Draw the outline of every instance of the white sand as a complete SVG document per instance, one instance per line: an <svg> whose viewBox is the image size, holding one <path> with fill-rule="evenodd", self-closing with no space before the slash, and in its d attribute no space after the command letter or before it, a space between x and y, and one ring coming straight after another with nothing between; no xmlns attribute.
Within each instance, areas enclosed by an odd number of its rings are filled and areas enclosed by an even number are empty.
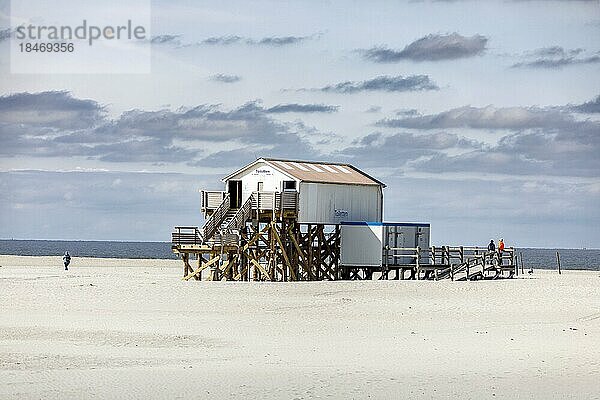
<svg viewBox="0 0 600 400"><path fill-rule="evenodd" d="M600 272L576 271L557 272L536 270L533 276L514 280L475 282L372 281L364 282L250 283L180 281L182 268L179 261L74 258L70 272L63 271L60 257L0 257L0 399L167 398L220 398L296 399L315 398L357 399L374 398L473 398L600 399Z"/></svg>

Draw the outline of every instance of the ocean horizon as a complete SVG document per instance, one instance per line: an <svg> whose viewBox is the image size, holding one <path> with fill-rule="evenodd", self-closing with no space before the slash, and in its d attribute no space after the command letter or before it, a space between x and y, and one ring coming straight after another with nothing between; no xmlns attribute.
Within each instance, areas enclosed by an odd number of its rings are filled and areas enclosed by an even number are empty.
<svg viewBox="0 0 600 400"><path fill-rule="evenodd" d="M11 239L1 239L0 244L0 254L5 255L28 256L61 256L66 250L74 257L115 258L150 259L178 259L177 255L172 253L170 242L107 241L38 240ZM556 252L560 252L561 265L562 269L572 269L600 271L600 249L546 248L518 248L517 252L522 253L524 268L557 269Z"/></svg>

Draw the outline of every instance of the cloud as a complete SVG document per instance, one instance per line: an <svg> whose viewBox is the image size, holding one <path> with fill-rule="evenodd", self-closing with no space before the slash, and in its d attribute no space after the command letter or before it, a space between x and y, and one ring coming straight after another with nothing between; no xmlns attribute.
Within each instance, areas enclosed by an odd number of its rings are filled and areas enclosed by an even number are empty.
<svg viewBox="0 0 600 400"><path fill-rule="evenodd" d="M490 148L457 155L438 154L417 167L425 171L438 173L445 172L476 172L481 174L490 173L507 175L592 177L596 178L600 177L600 162L597 157L597 153L600 149L600 143L596 141L587 141L565 132L555 135L551 135L539 132L513 134L502 138L498 145Z"/></svg>
<svg viewBox="0 0 600 400"><path fill-rule="evenodd" d="M104 107L92 100L85 100L73 98L67 91L49 91L37 93L21 93L0 96L0 123L23 124L32 126L62 129L79 129L92 127L103 120L105 112Z"/></svg>
<svg viewBox="0 0 600 400"><path fill-rule="evenodd" d="M431 34L421 38L409 44L402 50L395 50L384 47L375 47L361 51L364 58L370 61L381 63L387 63L396 62L404 60L421 61L433 61L450 60L471 57L482 54L485 50L488 39L481 35L475 35L470 37L466 37L456 33L446 35L436 34Z"/></svg>
<svg viewBox="0 0 600 400"><path fill-rule="evenodd" d="M228 83L234 83L239 81L243 78L237 75L229 75L220 73L214 75L210 77L210 80L217 82Z"/></svg>
<svg viewBox="0 0 600 400"><path fill-rule="evenodd" d="M302 37L294 36L286 36L282 37L266 37L255 43L261 45L274 46L281 46L294 44L299 43L311 38L310 36L300 36Z"/></svg>
<svg viewBox="0 0 600 400"><path fill-rule="evenodd" d="M381 112L382 108L381 106L372 106L370 107L363 112L367 113L377 113Z"/></svg>
<svg viewBox="0 0 600 400"><path fill-rule="evenodd" d="M415 109L398 109L400 110L395 110L395 115L400 116L409 117L413 117L418 116L421 114Z"/></svg>
<svg viewBox="0 0 600 400"><path fill-rule="evenodd" d="M434 172L464 172L497 173L520 175L529 175L533 174L561 176L600 177L600 160L597 156L600 152L600 121L577 119L568 111L569 107L513 107L499 108L492 106L480 108L465 106L436 114L420 116L380 120L377 125L392 128L401 128L427 131L441 129L461 129L465 128L498 132L502 134L497 144L454 155L442 152L435 154L432 158L422 162L419 169Z"/></svg>
<svg viewBox="0 0 600 400"><path fill-rule="evenodd" d="M175 110L160 110L156 111L130 110L113 119L105 117L103 107L93 101L76 99L66 92L44 92L40 93L23 93L0 97L0 134L3 139L0 155L7 157L17 157L23 155L35 157L83 157L107 162L180 163L199 165L206 156L223 151L242 149L249 154L275 151L297 156L316 153L308 139L316 134L313 129L298 122L286 123L275 120L270 115L304 105L280 105L268 111L257 102L250 102L234 109L224 110L216 105L203 105ZM312 106L315 113L321 105L305 105L304 112L309 112Z"/></svg>
<svg viewBox="0 0 600 400"><path fill-rule="evenodd" d="M211 37L203 40L198 44L221 46L226 46L238 44L279 47L283 46L297 44L302 42L320 37L320 34L313 34L315 35L303 36L273 36L256 39L234 35L230 35Z"/></svg>
<svg viewBox="0 0 600 400"><path fill-rule="evenodd" d="M462 150L469 149L477 149L482 147L481 143L451 133L441 132L430 134L418 134L405 132L388 135L376 131L357 140L352 145L333 154L341 160L352 160L359 165L378 167L388 166L398 169L404 169L409 162L413 162L425 157L429 158L443 151L457 148Z"/></svg>
<svg viewBox="0 0 600 400"><path fill-rule="evenodd" d="M580 48L575 49L567 50L559 46L552 46L550 47L540 48L526 54L531 57L562 57L560 58L568 57L572 57L577 55L583 52L584 50Z"/></svg>
<svg viewBox="0 0 600 400"><path fill-rule="evenodd" d="M316 90L328 92L348 94L367 91L401 92L431 90L437 90L440 88L426 75L412 75L407 77L399 76L380 76L369 80L361 81L347 81L325 86Z"/></svg>
<svg viewBox="0 0 600 400"><path fill-rule="evenodd" d="M212 45L230 45L244 42L248 39L243 38L240 36L232 35L227 36L210 37L200 42L201 44Z"/></svg>
<svg viewBox="0 0 600 400"><path fill-rule="evenodd" d="M512 65L511 68L530 68L553 69L558 69L566 66L575 65L600 63L600 53L583 57L584 50L580 48L574 49L565 49L559 46L551 46L524 53L522 57L526 60Z"/></svg>
<svg viewBox="0 0 600 400"><path fill-rule="evenodd" d="M151 42L153 44L163 45L167 44L176 45L180 45L181 43L180 39L181 35L163 34L165 35L160 35L152 37Z"/></svg>
<svg viewBox="0 0 600 400"><path fill-rule="evenodd" d="M559 129L567 129L583 123L575 121L572 115L560 109L552 108L547 109L534 107L510 107L498 108L491 105L483 108L465 106L453 109L436 114L419 116L412 116L400 118L384 119L377 122L378 126L395 128L428 129L469 128L495 130L499 129L518 130L536 128Z"/></svg>
<svg viewBox="0 0 600 400"><path fill-rule="evenodd" d="M9 28L5 28L7 29L0 29L0 42L2 42L10 39L10 38L12 34L12 30Z"/></svg>
<svg viewBox="0 0 600 400"><path fill-rule="evenodd" d="M576 106L571 107L574 111L582 113L600 113L600 95L596 97L596 98L592 100Z"/></svg>
<svg viewBox="0 0 600 400"><path fill-rule="evenodd" d="M265 111L268 113L287 113L291 112L298 113L330 113L337 112L340 106L336 106L321 104L302 104L292 103L290 104L280 104L266 109Z"/></svg>

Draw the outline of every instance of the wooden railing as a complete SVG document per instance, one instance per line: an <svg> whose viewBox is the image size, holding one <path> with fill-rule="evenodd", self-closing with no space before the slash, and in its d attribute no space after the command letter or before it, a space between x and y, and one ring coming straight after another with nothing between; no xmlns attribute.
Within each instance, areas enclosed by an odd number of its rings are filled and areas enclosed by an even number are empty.
<svg viewBox="0 0 600 400"><path fill-rule="evenodd" d="M248 219L250 218L252 210L252 206L254 199L254 192L246 201L229 222L226 227L227 230L238 230L243 227Z"/></svg>
<svg viewBox="0 0 600 400"><path fill-rule="evenodd" d="M252 208L258 210L277 210L276 203L276 192L272 191L259 191L253 192L252 201Z"/></svg>
<svg viewBox="0 0 600 400"><path fill-rule="evenodd" d="M416 247L412 248L384 248L384 268L396 267L411 268L418 271L422 268L433 270L442 277L449 276L453 278L455 274L465 271L468 278L471 268L480 267L484 268L488 267L500 270L517 270L515 260L515 249L511 247L505 248L502 253L497 251L491 252L484 247L466 246L433 246L429 248Z"/></svg>
<svg viewBox="0 0 600 400"><path fill-rule="evenodd" d="M196 227L181 226L177 226L172 234L172 246L191 245L198 245L202 244L202 237L198 228Z"/></svg>
<svg viewBox="0 0 600 400"><path fill-rule="evenodd" d="M257 191L253 193L253 197L252 208L263 211L272 210L296 210L298 207L298 191L286 191L282 192L268 191Z"/></svg>
<svg viewBox="0 0 600 400"><path fill-rule="evenodd" d="M282 192L268 191L256 191L252 193L254 200L252 207L253 209L266 210L295 210L298 206L298 191L287 190ZM201 207L202 211L216 210L221 204L228 194L226 191L201 191Z"/></svg>
<svg viewBox="0 0 600 400"><path fill-rule="evenodd" d="M227 195L227 192L223 191L201 191L201 211L212 210L217 209L221 204Z"/></svg>
<svg viewBox="0 0 600 400"><path fill-rule="evenodd" d="M289 210L298 210L298 191L284 191L277 194L278 199L278 209Z"/></svg>
<svg viewBox="0 0 600 400"><path fill-rule="evenodd" d="M225 194L225 195L221 203L216 209L206 222L202 228L202 237L206 240L210 239L212 236L220 226L230 206L229 194Z"/></svg>

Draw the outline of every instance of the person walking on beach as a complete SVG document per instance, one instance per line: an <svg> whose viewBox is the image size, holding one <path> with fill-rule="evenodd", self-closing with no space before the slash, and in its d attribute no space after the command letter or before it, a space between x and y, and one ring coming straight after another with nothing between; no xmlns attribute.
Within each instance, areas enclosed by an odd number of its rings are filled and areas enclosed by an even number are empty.
<svg viewBox="0 0 600 400"><path fill-rule="evenodd" d="M65 269L66 270L68 270L68 266L70 263L71 257L68 251L65 251L65 254L63 256L63 261Z"/></svg>
<svg viewBox="0 0 600 400"><path fill-rule="evenodd" d="M502 255L505 245L503 241L503 238L501 238L498 244L498 253L499 265L501 265L503 264Z"/></svg>

